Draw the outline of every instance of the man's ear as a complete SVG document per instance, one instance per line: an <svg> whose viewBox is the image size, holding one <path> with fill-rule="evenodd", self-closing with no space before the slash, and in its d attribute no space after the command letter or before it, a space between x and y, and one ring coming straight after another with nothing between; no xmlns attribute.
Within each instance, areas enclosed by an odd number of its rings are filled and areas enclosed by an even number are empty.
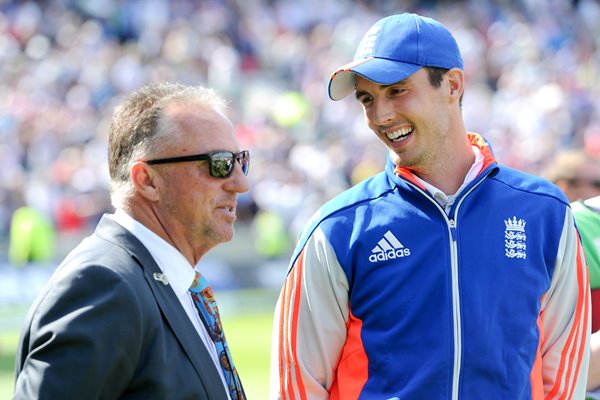
<svg viewBox="0 0 600 400"><path fill-rule="evenodd" d="M143 161L135 161L130 170L130 178L137 192L150 201L156 201L159 197L158 189L156 184L159 177L153 168Z"/></svg>
<svg viewBox="0 0 600 400"><path fill-rule="evenodd" d="M462 95L464 90L464 75L463 71L457 68L452 68L454 69L449 70L446 74L448 81L449 86L450 94L453 97L458 101Z"/></svg>

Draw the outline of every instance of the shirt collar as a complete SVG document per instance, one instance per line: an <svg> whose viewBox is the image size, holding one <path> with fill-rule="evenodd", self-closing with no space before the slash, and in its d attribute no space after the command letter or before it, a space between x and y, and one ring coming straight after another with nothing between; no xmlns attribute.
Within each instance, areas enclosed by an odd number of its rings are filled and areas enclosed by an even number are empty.
<svg viewBox="0 0 600 400"><path fill-rule="evenodd" d="M129 215L123 210L117 209L112 216L114 220L134 235L146 248L150 253L166 277L176 293L182 293L187 292L192 283L195 276L195 272L194 268L183 255L182 253L155 233Z"/></svg>

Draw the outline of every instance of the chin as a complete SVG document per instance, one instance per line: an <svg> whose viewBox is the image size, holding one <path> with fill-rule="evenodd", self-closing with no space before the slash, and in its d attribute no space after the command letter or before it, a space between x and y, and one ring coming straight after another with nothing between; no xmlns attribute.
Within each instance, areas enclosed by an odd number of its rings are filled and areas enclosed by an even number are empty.
<svg viewBox="0 0 600 400"><path fill-rule="evenodd" d="M221 243L222 242L227 242L232 240L234 236L234 233L235 231L233 226L230 227L220 232Z"/></svg>
<svg viewBox="0 0 600 400"><path fill-rule="evenodd" d="M228 225L218 225L206 226L206 229L204 231L204 240L207 240L215 245L222 243L227 242L232 240L234 236L234 230L233 225L226 224Z"/></svg>

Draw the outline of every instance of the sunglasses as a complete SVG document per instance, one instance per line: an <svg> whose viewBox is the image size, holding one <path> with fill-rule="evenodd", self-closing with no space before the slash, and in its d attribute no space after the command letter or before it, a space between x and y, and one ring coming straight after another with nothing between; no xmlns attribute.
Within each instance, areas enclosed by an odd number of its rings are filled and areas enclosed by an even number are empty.
<svg viewBox="0 0 600 400"><path fill-rule="evenodd" d="M226 151L219 151L203 154L166 158L148 160L144 162L150 165L198 161L208 160L210 175L217 178L228 178L232 173L234 169L236 160L240 164L244 175L247 175L249 167L250 157L248 149L237 153Z"/></svg>

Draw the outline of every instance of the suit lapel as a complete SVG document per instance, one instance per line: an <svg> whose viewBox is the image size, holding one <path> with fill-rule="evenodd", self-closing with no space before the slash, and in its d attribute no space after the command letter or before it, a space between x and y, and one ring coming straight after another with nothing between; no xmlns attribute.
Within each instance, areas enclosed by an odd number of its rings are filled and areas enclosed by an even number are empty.
<svg viewBox="0 0 600 400"><path fill-rule="evenodd" d="M210 396L228 398L218 371L209 353L181 305L172 287L161 280L162 272L148 251L136 237L120 225L105 215L100 222L95 233L106 240L112 241L121 247L126 249L142 268L146 282L151 290L164 318L192 363Z"/></svg>

